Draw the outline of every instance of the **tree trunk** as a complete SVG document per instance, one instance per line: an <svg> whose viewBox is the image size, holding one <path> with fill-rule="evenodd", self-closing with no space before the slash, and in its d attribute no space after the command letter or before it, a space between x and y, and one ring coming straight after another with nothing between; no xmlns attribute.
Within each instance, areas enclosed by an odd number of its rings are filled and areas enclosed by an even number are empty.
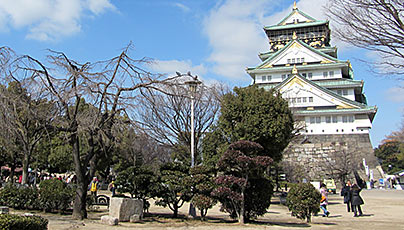
<svg viewBox="0 0 404 230"><path fill-rule="evenodd" d="M245 222L244 218L245 206L244 190L243 188L242 194L242 198L240 208L239 218L238 221L240 224L244 224Z"/></svg>
<svg viewBox="0 0 404 230"><path fill-rule="evenodd" d="M173 213L173 218L177 218L178 216L178 203L174 203L173 206L173 210L174 208Z"/></svg>
<svg viewBox="0 0 404 230"><path fill-rule="evenodd" d="M311 223L311 215L309 214L306 218L306 222L309 223Z"/></svg>
<svg viewBox="0 0 404 230"><path fill-rule="evenodd" d="M83 220L81 219L87 218L86 203L88 180L86 177L86 173L81 164L80 157L79 140L77 134L78 133L72 133L70 139L71 137L71 144L73 148L73 159L75 168L75 172L77 179L77 186L76 193L73 205L73 212L72 216L74 219L78 219Z"/></svg>
<svg viewBox="0 0 404 230"><path fill-rule="evenodd" d="M72 218L75 219L82 220L85 218L87 218L86 203L87 195L87 185L85 185L86 183L81 182L80 183L78 179L77 185L76 194L74 199L73 208Z"/></svg>
<svg viewBox="0 0 404 230"><path fill-rule="evenodd" d="M28 171L30 159L30 154L26 152L25 151L24 156L22 163L22 169L23 167L22 174L22 180L21 184L23 185L28 183Z"/></svg>
<svg viewBox="0 0 404 230"><path fill-rule="evenodd" d="M11 184L15 184L14 176L15 174L15 167L16 169L15 165L10 165L10 169L9 182L11 182Z"/></svg>

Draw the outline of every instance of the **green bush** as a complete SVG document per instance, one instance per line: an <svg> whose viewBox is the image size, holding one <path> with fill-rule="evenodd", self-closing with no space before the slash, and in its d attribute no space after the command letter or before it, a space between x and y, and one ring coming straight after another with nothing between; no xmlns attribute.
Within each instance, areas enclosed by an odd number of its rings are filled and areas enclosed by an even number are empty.
<svg viewBox="0 0 404 230"><path fill-rule="evenodd" d="M21 186L17 187L16 185L11 184L7 184L4 188L0 190L0 203L1 205L5 205L16 209L38 209L39 205L38 200L38 191L39 190L34 187Z"/></svg>
<svg viewBox="0 0 404 230"><path fill-rule="evenodd" d="M39 185L39 202L42 209L46 211L54 211L58 210L63 212L69 208L74 196L74 189L67 186L67 184L61 181L56 179L46 180L42 181Z"/></svg>
<svg viewBox="0 0 404 230"><path fill-rule="evenodd" d="M300 219L306 219L308 223L311 222L311 216L316 215L319 211L321 196L320 192L316 190L312 184L308 183L300 183L298 184L292 185L290 189L286 198L286 203L292 216L294 216Z"/></svg>
<svg viewBox="0 0 404 230"><path fill-rule="evenodd" d="M48 220L38 216L22 216L10 214L3 214L1 215L0 216L0 229L3 230L25 230L23 229L30 230L47 230Z"/></svg>

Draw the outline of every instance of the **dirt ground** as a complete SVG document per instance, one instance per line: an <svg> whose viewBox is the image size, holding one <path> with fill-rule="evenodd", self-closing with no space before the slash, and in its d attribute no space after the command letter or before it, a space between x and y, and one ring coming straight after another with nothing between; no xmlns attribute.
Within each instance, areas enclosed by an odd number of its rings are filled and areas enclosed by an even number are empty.
<svg viewBox="0 0 404 230"><path fill-rule="evenodd" d="M366 230L377 229L404 229L404 191L390 190L364 190L361 194L365 202L362 208L364 213L364 217L353 217L353 214L347 212L346 207L341 196L337 195L330 195L329 198L330 203L328 209L332 214L328 217L316 216L312 218L312 223L308 224L291 216L289 210L284 206L279 204L279 198L274 197L267 214L259 218L256 222L243 225L237 223L228 218L227 214L219 211L219 205L208 211L208 219L205 223L197 219L189 219L185 218L188 211L188 204L184 205L180 210L180 218L176 219L169 218L172 213L169 209L156 206L152 203L150 210L150 214L145 216L143 223L128 223L120 222L118 226L101 225L100 218L103 215L107 215L108 211L104 206L89 212L89 219L82 221L72 220L69 215L35 213L49 219L49 223L48 228L52 230L63 230L72 229L93 230L104 229L102 230L125 229L198 229L203 230L230 229L234 230L243 229L340 229L362 229Z"/></svg>

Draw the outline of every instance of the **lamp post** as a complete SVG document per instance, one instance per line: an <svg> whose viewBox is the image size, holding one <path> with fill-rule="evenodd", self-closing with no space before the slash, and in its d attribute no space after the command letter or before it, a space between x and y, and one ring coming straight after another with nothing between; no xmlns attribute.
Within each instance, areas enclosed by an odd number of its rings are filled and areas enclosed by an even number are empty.
<svg viewBox="0 0 404 230"><path fill-rule="evenodd" d="M192 76L192 80L190 81L185 82L186 85L188 85L190 93L191 93L191 168L193 168L195 164L195 144L194 121L194 95L196 92L198 85L202 83L197 78L197 76L193 77L189 72L188 74L191 78ZM195 207L194 207L191 202L189 209L189 215L193 217L196 217L196 212Z"/></svg>
<svg viewBox="0 0 404 230"><path fill-rule="evenodd" d="M191 94L191 167L194 167L195 163L195 141L194 122L194 95L196 92L198 85L201 84L201 81L199 81L197 76L194 77L190 75L193 79L193 80L185 82L188 86Z"/></svg>

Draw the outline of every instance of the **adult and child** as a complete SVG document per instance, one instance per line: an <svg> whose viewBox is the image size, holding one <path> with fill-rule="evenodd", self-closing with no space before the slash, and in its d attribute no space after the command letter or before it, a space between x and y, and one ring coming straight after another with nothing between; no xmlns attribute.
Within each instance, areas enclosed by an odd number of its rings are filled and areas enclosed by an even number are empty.
<svg viewBox="0 0 404 230"><path fill-rule="evenodd" d="M354 217L362 216L363 214L361 207L364 203L363 199L360 195L361 189L357 184L351 184L351 181L348 180L346 184L342 189L341 192L341 196L344 196L344 201L347 205L347 211L350 212L354 212Z"/></svg>

